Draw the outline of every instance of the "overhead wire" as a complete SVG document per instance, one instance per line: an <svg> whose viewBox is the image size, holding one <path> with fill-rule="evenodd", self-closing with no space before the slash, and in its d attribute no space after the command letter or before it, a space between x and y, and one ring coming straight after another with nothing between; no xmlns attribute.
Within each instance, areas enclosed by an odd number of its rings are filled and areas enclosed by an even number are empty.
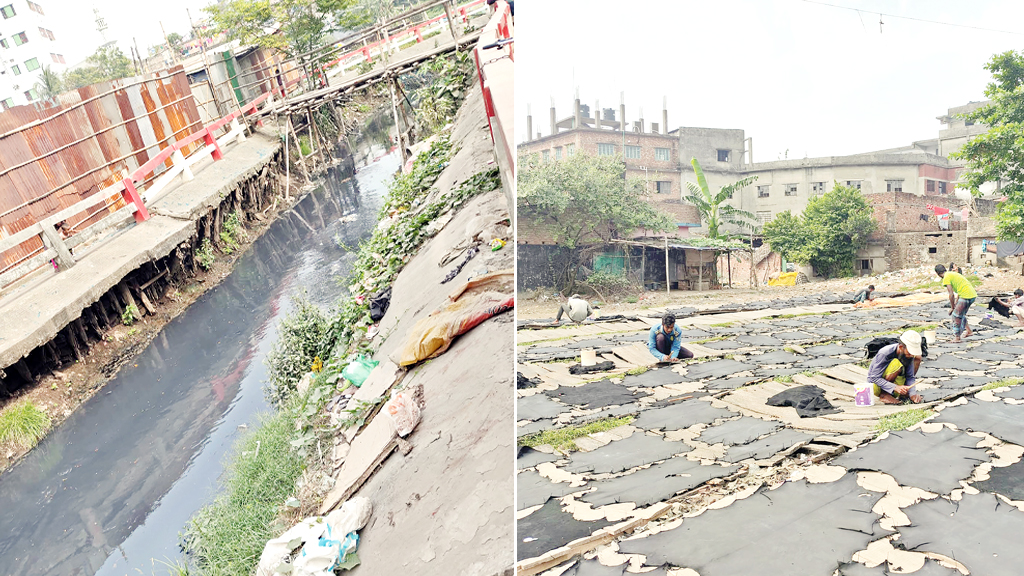
<svg viewBox="0 0 1024 576"><path fill-rule="evenodd" d="M970 25L946 22L914 17L881 12L877 12L880 16L934 24L991 32L1024 36L1024 32L1009 31ZM875 13L875 11L834 4L817 0L800 0L804 2L858 12L858 16L862 12Z"/></svg>

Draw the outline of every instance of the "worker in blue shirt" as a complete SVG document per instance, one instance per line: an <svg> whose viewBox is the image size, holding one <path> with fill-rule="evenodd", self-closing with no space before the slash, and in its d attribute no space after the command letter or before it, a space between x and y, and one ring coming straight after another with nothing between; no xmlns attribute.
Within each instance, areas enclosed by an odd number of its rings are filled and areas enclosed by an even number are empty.
<svg viewBox="0 0 1024 576"><path fill-rule="evenodd" d="M675 327L675 316L667 312L663 317L660 325L653 326L650 330L648 348L651 354L660 362L676 362L682 359L693 358L693 353L681 346L681 330Z"/></svg>

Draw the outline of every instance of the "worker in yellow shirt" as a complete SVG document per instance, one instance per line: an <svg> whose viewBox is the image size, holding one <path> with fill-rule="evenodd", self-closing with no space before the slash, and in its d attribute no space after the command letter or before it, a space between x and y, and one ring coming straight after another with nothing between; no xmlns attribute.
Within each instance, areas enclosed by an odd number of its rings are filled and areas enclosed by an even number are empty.
<svg viewBox="0 0 1024 576"><path fill-rule="evenodd" d="M972 332L968 324L966 316L969 308L977 298L977 294L970 282L962 275L953 271L948 271L940 264L935 266L935 271L942 280L941 284L947 288L951 309L950 314L953 320L954 342L957 343L961 342L961 333L966 337L970 337Z"/></svg>

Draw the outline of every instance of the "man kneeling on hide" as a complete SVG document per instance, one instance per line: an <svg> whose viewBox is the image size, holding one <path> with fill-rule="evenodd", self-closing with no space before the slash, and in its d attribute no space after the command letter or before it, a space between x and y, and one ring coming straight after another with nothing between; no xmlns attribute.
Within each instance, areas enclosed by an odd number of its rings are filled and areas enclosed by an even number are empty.
<svg viewBox="0 0 1024 576"><path fill-rule="evenodd" d="M867 379L873 386L874 395L882 402L888 404L896 404L908 399L914 403L919 403L923 400L922 396L916 394L915 384L917 371L922 359L922 337L920 332L909 330L900 335L899 342L879 349L870 366Z"/></svg>
<svg viewBox="0 0 1024 576"><path fill-rule="evenodd" d="M662 323L651 328L649 333L648 348L651 354L660 362L677 362L683 359L693 358L692 352L681 346L682 334L680 329L675 326L675 316L671 313L666 313L662 319Z"/></svg>

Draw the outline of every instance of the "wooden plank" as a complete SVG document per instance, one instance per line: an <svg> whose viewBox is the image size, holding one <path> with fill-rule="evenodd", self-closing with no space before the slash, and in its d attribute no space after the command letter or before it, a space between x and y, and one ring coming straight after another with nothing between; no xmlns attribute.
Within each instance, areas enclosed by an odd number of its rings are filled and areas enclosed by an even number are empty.
<svg viewBox="0 0 1024 576"><path fill-rule="evenodd" d="M847 382L851 384L865 383L868 371L861 369L863 372L853 370L849 367L860 368L850 364L836 366L822 369L821 372L826 375L841 381Z"/></svg>
<svg viewBox="0 0 1024 576"><path fill-rule="evenodd" d="M25 262L0 275L0 287L5 286L14 282L30 272L46 264L52 259L56 257L56 251L52 249L47 249L42 253L33 257Z"/></svg>
<svg viewBox="0 0 1024 576"><path fill-rule="evenodd" d="M41 224L37 223L0 240L0 253L15 247L37 235L41 234L42 230Z"/></svg>
<svg viewBox="0 0 1024 576"><path fill-rule="evenodd" d="M389 417L379 414L351 444L351 448L336 478L336 483L326 497L320 509L320 514L326 514L353 495L372 475L380 465L398 447L398 438L393 429Z"/></svg>
<svg viewBox="0 0 1024 576"><path fill-rule="evenodd" d="M93 224L81 231L76 233L65 241L68 247L72 249L113 228L117 228L130 223L134 223L134 219L131 212L127 207L123 207L115 212L110 214L99 221Z"/></svg>

